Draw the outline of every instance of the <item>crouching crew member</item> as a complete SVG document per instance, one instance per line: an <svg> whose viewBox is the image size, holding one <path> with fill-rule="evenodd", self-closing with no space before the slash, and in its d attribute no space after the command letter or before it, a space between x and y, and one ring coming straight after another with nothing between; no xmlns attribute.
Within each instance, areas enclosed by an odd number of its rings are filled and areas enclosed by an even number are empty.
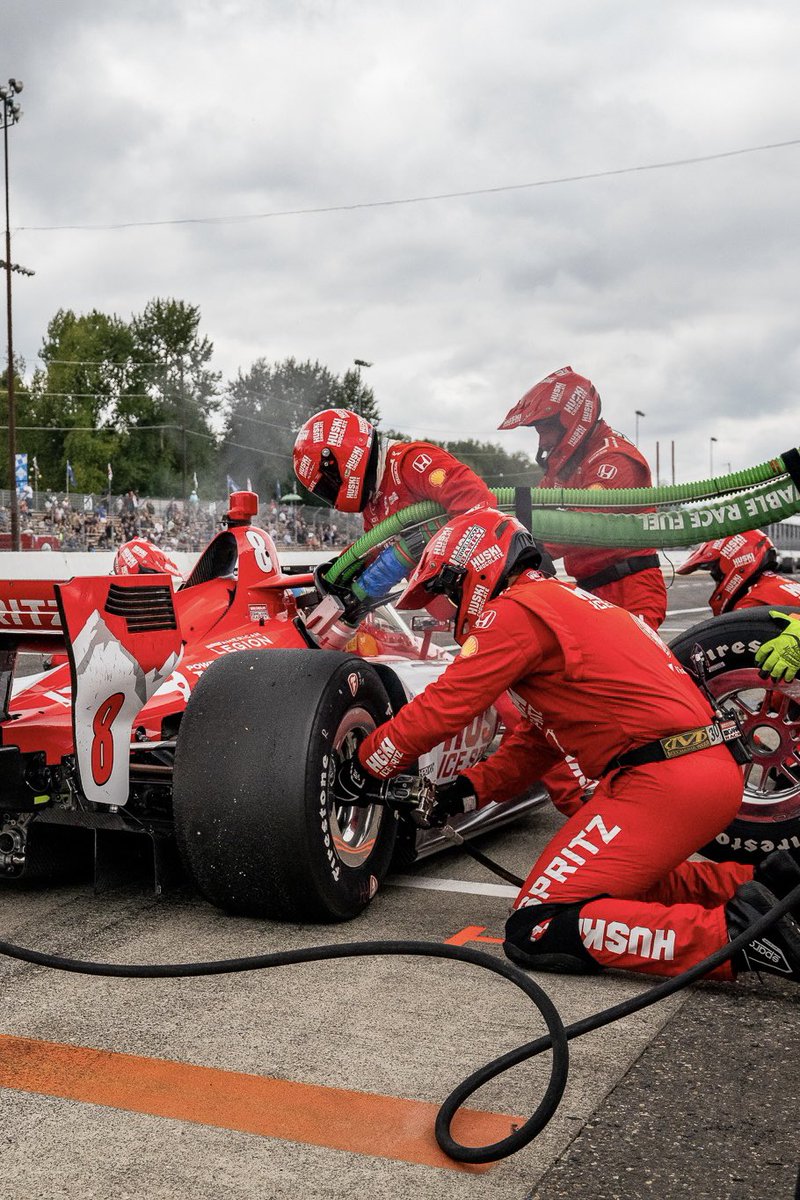
<svg viewBox="0 0 800 1200"><path fill-rule="evenodd" d="M725 739L737 732L715 716L708 702L661 640L638 618L600 598L537 573L538 553L520 522L486 508L453 519L431 540L401 599L402 607L419 607L431 594L445 594L456 608L455 632L462 651L438 679L365 739L355 756L337 770L337 791L343 802L371 803L381 796L381 781L405 769L422 753L459 731L507 689L525 719L494 755L436 791L435 819L441 824L451 815L515 796L570 751L599 782L593 795L554 836L531 869L507 923L504 946L508 957L527 967L576 973L611 967L672 976L697 963L769 909L778 893L785 895L800 871L789 853L777 851L755 869L745 865L686 862L694 850L713 839L736 815L742 798L742 773ZM714 975L727 980L743 969L773 970L800 981L800 925L788 916Z"/></svg>
<svg viewBox="0 0 800 1200"><path fill-rule="evenodd" d="M708 571L716 586L708 602L712 612L716 617L729 611L766 605L779 605L800 607L800 584L782 577L776 572L777 552L771 539L761 530L754 530L703 543L677 570L677 574L686 575L702 570Z"/></svg>

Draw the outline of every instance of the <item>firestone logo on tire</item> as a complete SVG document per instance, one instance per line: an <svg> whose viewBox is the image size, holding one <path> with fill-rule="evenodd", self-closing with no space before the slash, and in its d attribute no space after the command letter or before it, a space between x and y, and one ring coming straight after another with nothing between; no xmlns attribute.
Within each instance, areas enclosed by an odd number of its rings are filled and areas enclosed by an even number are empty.
<svg viewBox="0 0 800 1200"><path fill-rule="evenodd" d="M357 673L353 672L348 675L347 680L348 686L353 697L355 697L358 691L360 684L360 680Z"/></svg>

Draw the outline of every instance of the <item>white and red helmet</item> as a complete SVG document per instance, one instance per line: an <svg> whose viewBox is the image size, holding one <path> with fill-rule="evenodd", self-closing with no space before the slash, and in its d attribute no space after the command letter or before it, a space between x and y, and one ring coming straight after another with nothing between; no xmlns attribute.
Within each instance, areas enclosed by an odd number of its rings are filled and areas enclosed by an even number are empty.
<svg viewBox="0 0 800 1200"><path fill-rule="evenodd" d="M557 418L563 432L556 445L546 455L542 450L537 456L537 462L557 472L570 459L599 420L601 409L600 397L590 380L578 374L569 365L554 372L532 387L510 411L498 428L502 430L534 425Z"/></svg>
<svg viewBox="0 0 800 1200"><path fill-rule="evenodd" d="M183 581L182 573L172 559L159 548L143 538L134 538L123 544L117 550L112 567L112 573L117 575L146 574L165 574L175 577L179 582Z"/></svg>
<svg viewBox="0 0 800 1200"><path fill-rule="evenodd" d="M340 512L361 512L367 504L376 482L378 450L378 439L374 426L361 416L347 409L327 409L316 414L304 423L297 436L293 452L294 469L298 480L311 492Z"/></svg>
<svg viewBox="0 0 800 1200"><path fill-rule="evenodd" d="M445 595L456 608L454 632L457 643L462 644L488 602L503 590L512 571L538 567L541 556L531 535L517 519L492 508L476 508L451 519L429 542L396 606L403 609L424 608L434 595Z"/></svg>
<svg viewBox="0 0 800 1200"><path fill-rule="evenodd" d="M753 530L703 543L677 570L677 574L686 575L699 570L708 570L717 585L709 601L709 605L715 616L732 609L739 598L763 571L771 568L777 563L777 552L770 538L762 530Z"/></svg>

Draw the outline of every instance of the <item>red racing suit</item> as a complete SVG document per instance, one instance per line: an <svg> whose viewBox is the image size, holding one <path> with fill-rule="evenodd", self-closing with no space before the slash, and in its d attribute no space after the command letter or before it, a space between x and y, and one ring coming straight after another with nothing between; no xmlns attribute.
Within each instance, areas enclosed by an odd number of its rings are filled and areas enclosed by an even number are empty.
<svg viewBox="0 0 800 1200"><path fill-rule="evenodd" d="M733 606L734 610L764 606L791 606L800 607L800 584L782 577L775 572L765 571L756 580L743 596Z"/></svg>
<svg viewBox="0 0 800 1200"><path fill-rule="evenodd" d="M397 442L389 443L384 470L373 495L362 512L365 532L402 509L420 501L429 500L439 504L451 515L463 513L476 506L495 506L496 499L487 486L472 470L443 449L426 442Z"/></svg>
<svg viewBox="0 0 800 1200"><path fill-rule="evenodd" d="M727 942L724 906L740 883L752 877L752 868L729 864L691 864L684 860L728 825L740 808L743 775L726 746L717 744L684 757L607 771L610 761L639 745L711 724L711 707L658 636L622 609L529 570L483 611L457 659L417 697L367 737L359 749L360 763L372 774L384 778L402 771L422 753L460 730L508 687L525 720L489 759L466 771L481 805L513 797L568 753L578 756L585 770L600 780L592 798L555 835L537 860L518 896L506 932L528 918L529 952L552 953L551 942L566 942L589 963L665 975L677 974ZM733 977L725 965L718 977Z"/></svg>
<svg viewBox="0 0 800 1200"><path fill-rule="evenodd" d="M655 550L547 545L552 558L563 557L565 570L584 588L640 616L656 630L663 621L666 613L666 590L660 567L654 565L637 570L637 561L657 557ZM570 458L561 474L546 472L541 482L543 488L558 487L588 489L595 488L608 489L651 486L651 472L646 460L635 446L600 419L582 444L578 462ZM625 564L633 568L633 573L605 583L594 583L592 578L613 568L624 569Z"/></svg>

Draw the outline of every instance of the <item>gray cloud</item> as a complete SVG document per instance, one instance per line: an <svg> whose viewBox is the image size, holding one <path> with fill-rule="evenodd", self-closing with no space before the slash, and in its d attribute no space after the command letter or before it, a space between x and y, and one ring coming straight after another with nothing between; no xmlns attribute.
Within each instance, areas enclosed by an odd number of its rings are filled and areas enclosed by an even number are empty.
<svg viewBox="0 0 800 1200"><path fill-rule="evenodd" d="M800 146L683 167L418 204L252 221L130 229L37 232L31 227L224 217L495 187L693 157L800 137L795 118L799 32L793 3L744 0L663 3L491 0L264 2L244 0L107 4L97 0L4 0L3 69L25 79L24 120L10 133L14 259L37 269L35 279L15 281L15 345L31 362L56 308L136 312L154 295L173 295L197 304L226 378L258 357L318 357L337 371L364 356L387 423L413 434L490 436L507 409L538 377L567 362L596 381L610 422L632 434L634 409L644 410L640 442L652 459L658 439L663 464L675 439L679 479L704 476L714 435L716 467L759 462L797 442L796 201ZM496 436L531 449L534 438L523 432Z"/></svg>

